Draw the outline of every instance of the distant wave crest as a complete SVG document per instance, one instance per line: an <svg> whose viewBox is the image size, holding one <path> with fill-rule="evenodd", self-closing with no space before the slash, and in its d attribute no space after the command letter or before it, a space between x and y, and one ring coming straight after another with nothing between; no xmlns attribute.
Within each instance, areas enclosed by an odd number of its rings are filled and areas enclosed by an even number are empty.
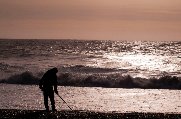
<svg viewBox="0 0 181 119"><path fill-rule="evenodd" d="M86 75L88 74L72 73L62 73L58 75L58 85L67 86L71 86L90 87L97 87L116 88L134 88L153 89L181 89L181 79L180 77L172 76L164 76L160 78L157 79L157 78L146 79L142 78L134 78L128 75L126 76L122 76L122 75L118 73L114 74L92 74ZM0 80L0 83L17 84L33 85L37 85L39 83L40 77L36 77L30 72L25 72L23 73L14 75L6 79Z"/></svg>
<svg viewBox="0 0 181 119"><path fill-rule="evenodd" d="M39 80L40 79L34 76L33 75L31 72L25 72L21 74L16 74L6 79L4 79L0 80L0 83L17 84L28 84L26 85L31 84L29 85L34 84L38 84Z"/></svg>

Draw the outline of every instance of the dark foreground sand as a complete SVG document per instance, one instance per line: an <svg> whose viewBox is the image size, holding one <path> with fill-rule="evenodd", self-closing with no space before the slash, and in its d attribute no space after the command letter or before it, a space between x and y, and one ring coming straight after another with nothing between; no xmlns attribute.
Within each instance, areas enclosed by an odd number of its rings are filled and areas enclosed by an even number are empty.
<svg viewBox="0 0 181 119"><path fill-rule="evenodd" d="M105 113L100 112L84 111L77 110L73 111L68 111L68 110L53 112L48 112L40 110L25 110L7 109L0 109L0 118L5 119L35 119L59 119L57 118L64 119L113 119L111 118L116 119L116 118L123 119L145 119L143 118L149 119L147 118L152 119L156 118L159 119L181 119L181 114L173 114L155 113L138 113L134 112L130 113L117 113L115 112Z"/></svg>

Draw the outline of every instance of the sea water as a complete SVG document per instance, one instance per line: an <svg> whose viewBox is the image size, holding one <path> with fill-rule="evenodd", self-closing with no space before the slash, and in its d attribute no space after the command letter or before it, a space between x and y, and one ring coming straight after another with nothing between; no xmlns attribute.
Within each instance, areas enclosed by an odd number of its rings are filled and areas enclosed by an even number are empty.
<svg viewBox="0 0 181 119"><path fill-rule="evenodd" d="M134 77L142 77L146 78L163 76L165 74L175 76L180 76L181 66L181 42L175 41L160 42L142 41L99 41L91 40L93 41L79 40L17 40L4 40L0 39L0 67L1 79L6 78L10 76L15 73L21 73L27 71L37 74L45 71L50 68L55 67L62 69L61 72L68 72L75 71L78 66L82 66L89 74L95 71L102 73L117 72L130 75ZM78 72L82 73L81 71Z"/></svg>
<svg viewBox="0 0 181 119"><path fill-rule="evenodd" d="M181 66L181 42L177 41L158 42L144 41L98 41L94 40L90 41L84 40L27 40L17 40L0 39L0 83L0 107L4 109L44 109L42 92L38 88L37 83L44 73L50 68L57 67L59 71L57 75L59 84L64 86L59 86L59 91L62 96L73 109L78 110L114 111L130 111L163 112L181 112L180 102L181 98L181 94L180 90L181 84L180 78ZM56 105L58 110L64 109L68 109L66 105L56 96ZM5 84L3 83L14 83L12 84ZM80 87L71 87L73 86L82 86ZM176 90L167 90L169 89L178 89ZM18 85L20 84L27 84L25 85ZM145 88L143 89L137 89L139 88Z"/></svg>
<svg viewBox="0 0 181 119"><path fill-rule="evenodd" d="M181 73L181 42L177 41L154 42L152 41L99 41L93 40L89 41L85 40L67 40L69 39L61 40L25 40L21 39L21 40L15 39L17 40L0 39L0 81L4 80L5 82L14 83L22 82L20 80L25 77L36 78L40 79L45 72L50 68L57 67L59 71L58 74L59 82L63 85L75 85L82 84L79 86L92 86L115 87L124 87L124 86L115 85L119 83L123 83L119 80L126 79L131 79L123 76L130 76L132 81L132 78L147 79L159 78L166 76L163 80L167 80L171 78L168 76L180 77ZM62 76L64 80L65 79L69 80L69 81L61 83ZM144 87L137 84L131 87ZM172 87L177 89L180 87L177 85ZM177 82L177 79L173 79L172 83ZM153 80L150 85L155 85ZM147 85L146 83L142 81L143 85ZM30 79L26 79L30 81L26 83L31 83ZM133 79L135 83L137 80ZM168 86L164 86L167 88Z"/></svg>

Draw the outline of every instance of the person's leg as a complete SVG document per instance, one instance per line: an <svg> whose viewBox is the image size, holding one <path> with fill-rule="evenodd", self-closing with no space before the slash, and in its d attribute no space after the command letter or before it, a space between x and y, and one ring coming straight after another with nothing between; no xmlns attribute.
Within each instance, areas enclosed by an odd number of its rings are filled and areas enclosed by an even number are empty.
<svg viewBox="0 0 181 119"><path fill-rule="evenodd" d="M43 91L45 92L43 93L44 95L44 105L46 109L46 111L49 111L48 100L48 92Z"/></svg>
<svg viewBox="0 0 181 119"><path fill-rule="evenodd" d="M56 111L55 106L54 93L53 89L50 93L49 97L51 102L53 112L54 111Z"/></svg>

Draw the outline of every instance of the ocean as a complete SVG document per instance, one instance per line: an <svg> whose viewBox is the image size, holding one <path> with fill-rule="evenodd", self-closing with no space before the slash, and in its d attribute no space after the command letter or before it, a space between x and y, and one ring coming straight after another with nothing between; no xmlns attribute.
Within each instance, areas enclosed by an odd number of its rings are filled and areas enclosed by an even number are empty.
<svg viewBox="0 0 181 119"><path fill-rule="evenodd" d="M181 42L162 42L140 41L99 41L93 40L89 41L85 40L22 40L0 39L0 105L1 109L13 109L36 110L44 110L42 91L37 86L39 80L48 69L55 67L57 67L59 71L57 74L58 78L58 89L61 96L73 110L88 110L100 112L146 112L181 113L181 94L180 90L181 86ZM57 110L66 110L68 108L57 95L55 97Z"/></svg>
<svg viewBox="0 0 181 119"><path fill-rule="evenodd" d="M53 40L49 39L43 40L38 40L34 39L30 40L20 40L0 39L0 82L10 83L17 84L36 84L38 83L37 79L40 79L45 72L50 68L57 67L59 71L58 76L58 81L60 85L79 86L97 87L101 87L146 88L165 88L180 89L181 84L180 80L181 72L181 42L177 41L158 42L150 41L118 41L78 40L67 40L69 39L61 40Z"/></svg>

